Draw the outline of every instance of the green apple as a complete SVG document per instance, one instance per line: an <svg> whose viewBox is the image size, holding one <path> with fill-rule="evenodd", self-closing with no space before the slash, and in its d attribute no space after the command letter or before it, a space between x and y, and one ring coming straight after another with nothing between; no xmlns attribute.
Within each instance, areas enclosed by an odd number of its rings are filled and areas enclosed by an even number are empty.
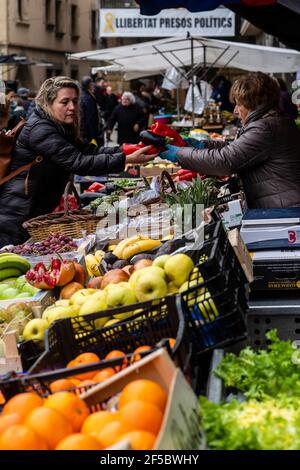
<svg viewBox="0 0 300 470"><path fill-rule="evenodd" d="M105 291L98 291L98 292L92 295L87 297L86 301L84 303L80 308L79 315L86 315L94 313L103 311L107 309L107 292ZM103 324L108 320L106 319Z"/></svg>
<svg viewBox="0 0 300 470"><path fill-rule="evenodd" d="M44 312L43 317L43 319L48 321L49 326L54 322L60 319L68 318L76 316L79 314L79 306L71 305L73 306L67 307L56 307L48 310L48 313Z"/></svg>
<svg viewBox="0 0 300 470"><path fill-rule="evenodd" d="M138 277L135 290L137 299L142 302L143 301L147 301L160 298L166 296L168 293L168 288L165 280L161 276L156 274L152 272L146 272L147 267L142 274Z"/></svg>
<svg viewBox="0 0 300 470"><path fill-rule="evenodd" d="M28 294L32 297L36 295L39 291L40 290L34 287L29 284L26 283L21 289L22 293L26 293Z"/></svg>
<svg viewBox="0 0 300 470"><path fill-rule="evenodd" d="M179 254L171 256L166 262L164 269L167 276L169 280L173 282L176 286L180 288L189 278L190 274L194 268L194 263L190 257L184 254Z"/></svg>
<svg viewBox="0 0 300 470"><path fill-rule="evenodd" d="M0 296L2 295L2 291L3 292L11 287L9 284L5 283L1 284L0 285Z"/></svg>
<svg viewBox="0 0 300 470"><path fill-rule="evenodd" d="M114 326L114 328L113 330L109 330L103 334L108 337L116 331L122 332L122 328L121 326L116 328L115 326L121 321L113 318L108 321L107 321L103 327L106 328Z"/></svg>
<svg viewBox="0 0 300 470"><path fill-rule="evenodd" d="M174 294L179 292L178 288L173 282L169 282L171 283L168 283L168 293L170 294Z"/></svg>
<svg viewBox="0 0 300 470"><path fill-rule="evenodd" d="M129 283L121 283L119 284L112 284L107 287L107 303L108 309L114 308L121 307L134 304L137 302L137 298L135 292L131 287ZM119 319L123 319L128 317L132 315L132 312L126 312L114 315L114 318Z"/></svg>
<svg viewBox="0 0 300 470"><path fill-rule="evenodd" d="M34 319L27 323L25 327L22 335L24 340L27 341L31 340L36 341L43 341L44 339L45 333L48 327L48 323L45 320L41 319Z"/></svg>
<svg viewBox="0 0 300 470"><path fill-rule="evenodd" d="M164 280L165 280L165 273L163 269L159 267L155 266L150 266L139 270L135 271L130 278L129 281L131 288L135 290L137 282L137 281L141 275L142 276L145 272L147 275L152 274Z"/></svg>
<svg viewBox="0 0 300 470"><path fill-rule="evenodd" d="M21 290L27 283L25 276L20 276L15 282L15 286L16 288Z"/></svg>
<svg viewBox="0 0 300 470"><path fill-rule="evenodd" d="M1 294L1 298L2 300L6 300L15 299L19 293L19 291L17 289L8 287L10 288L6 288Z"/></svg>
<svg viewBox="0 0 300 470"><path fill-rule="evenodd" d="M24 293L20 293L15 297L18 299L24 299L32 297L28 292L22 292Z"/></svg>
<svg viewBox="0 0 300 470"><path fill-rule="evenodd" d="M171 255L162 255L158 257L153 261L153 265L151 266L156 267L154 266L164 269L165 265L165 264L170 257L171 259Z"/></svg>
<svg viewBox="0 0 300 470"><path fill-rule="evenodd" d="M87 297L92 295L96 293L98 291L95 289L83 289L77 292L71 297L70 302L72 305L76 305L80 306L84 304L87 299Z"/></svg>

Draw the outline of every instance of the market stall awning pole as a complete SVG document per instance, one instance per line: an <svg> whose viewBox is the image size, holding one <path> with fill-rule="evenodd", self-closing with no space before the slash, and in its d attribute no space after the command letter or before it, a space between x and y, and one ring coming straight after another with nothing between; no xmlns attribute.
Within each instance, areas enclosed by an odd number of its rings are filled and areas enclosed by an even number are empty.
<svg viewBox="0 0 300 470"><path fill-rule="evenodd" d="M191 40L191 66L192 84L192 126L195 127L195 92L194 88L195 84L194 65L194 42L192 37Z"/></svg>

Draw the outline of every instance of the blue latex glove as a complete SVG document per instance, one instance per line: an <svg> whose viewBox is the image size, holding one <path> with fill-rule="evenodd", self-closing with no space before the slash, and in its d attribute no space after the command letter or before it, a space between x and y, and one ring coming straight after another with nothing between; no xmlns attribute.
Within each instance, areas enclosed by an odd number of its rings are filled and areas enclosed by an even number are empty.
<svg viewBox="0 0 300 470"><path fill-rule="evenodd" d="M187 144L189 147L193 147L199 149L205 149L207 141L205 140L200 140L200 141L194 138L188 137L183 139Z"/></svg>
<svg viewBox="0 0 300 470"><path fill-rule="evenodd" d="M174 163L178 162L177 157L178 151L183 147L179 147L170 145L166 145L166 148L167 150L159 154L159 156L160 158L168 160Z"/></svg>

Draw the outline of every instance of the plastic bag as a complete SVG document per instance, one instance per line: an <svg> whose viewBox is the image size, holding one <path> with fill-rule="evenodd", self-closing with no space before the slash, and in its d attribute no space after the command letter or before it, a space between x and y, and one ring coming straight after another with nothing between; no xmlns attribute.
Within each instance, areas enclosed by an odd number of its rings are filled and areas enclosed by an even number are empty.
<svg viewBox="0 0 300 470"><path fill-rule="evenodd" d="M173 67L172 68L167 70L165 74L165 75L161 88L168 90L171 90L179 88L178 87L182 89L187 89L189 85L188 81L185 79L184 75L184 71L182 71L182 73L177 69Z"/></svg>
<svg viewBox="0 0 300 470"><path fill-rule="evenodd" d="M194 113L200 115L202 114L207 103L211 95L212 91L212 87L206 81L201 81L199 85L194 83ZM185 104L184 109L189 112L193 112L192 91L193 87L191 83L188 91Z"/></svg>

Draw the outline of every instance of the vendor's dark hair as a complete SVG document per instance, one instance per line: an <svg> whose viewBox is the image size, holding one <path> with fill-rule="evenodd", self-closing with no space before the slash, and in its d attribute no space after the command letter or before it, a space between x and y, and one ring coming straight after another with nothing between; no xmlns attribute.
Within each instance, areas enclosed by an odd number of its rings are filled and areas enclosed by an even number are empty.
<svg viewBox="0 0 300 470"><path fill-rule="evenodd" d="M233 103L245 106L248 110L253 111L259 107L264 106L271 108L270 109L279 107L280 93L280 89L277 81L268 75L261 72L257 72L246 75L235 81L231 89L230 98Z"/></svg>

